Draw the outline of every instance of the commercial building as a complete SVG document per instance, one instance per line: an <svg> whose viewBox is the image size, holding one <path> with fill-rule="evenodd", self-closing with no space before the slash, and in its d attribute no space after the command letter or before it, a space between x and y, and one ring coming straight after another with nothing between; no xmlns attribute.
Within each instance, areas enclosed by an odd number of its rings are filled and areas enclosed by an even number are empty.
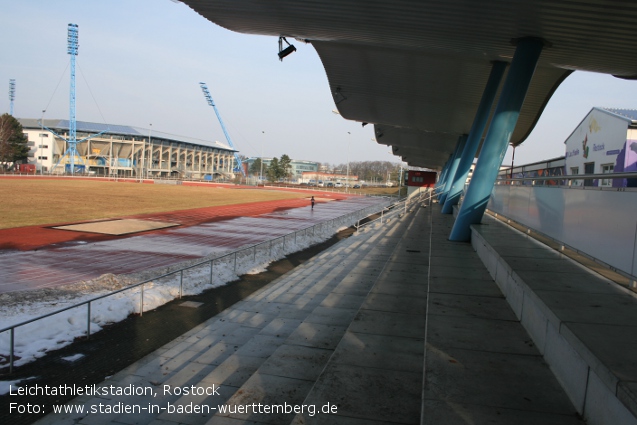
<svg viewBox="0 0 637 425"><path fill-rule="evenodd" d="M302 183L303 172L317 172L320 165L316 162L301 160L296 160L292 159L290 165L290 174L289 181L293 183ZM260 172L255 173L249 172L254 162L260 158L258 157L251 157L244 161L247 168L248 174L252 175L259 176ZM267 170L273 158L262 158L263 166L263 173L264 179L267 173Z"/></svg>
<svg viewBox="0 0 637 425"><path fill-rule="evenodd" d="M590 174L601 174L622 172L637 171L637 110L594 107L574 130L564 143L566 151L565 170L567 175ZM588 180L575 180L572 185L598 186L603 187L637 187L636 179L590 179Z"/></svg>
<svg viewBox="0 0 637 425"><path fill-rule="evenodd" d="M146 178L182 178L205 179L232 178L235 165L234 150L220 142L212 142L159 132L153 130L121 125L109 125L96 123L77 121L77 139L83 141L77 144L78 156L73 157L74 173L107 176ZM29 151L28 162L35 165L38 173L63 174L71 171L71 158L67 155L69 124L68 120L47 119L42 122L36 119L18 119L28 139Z"/></svg>

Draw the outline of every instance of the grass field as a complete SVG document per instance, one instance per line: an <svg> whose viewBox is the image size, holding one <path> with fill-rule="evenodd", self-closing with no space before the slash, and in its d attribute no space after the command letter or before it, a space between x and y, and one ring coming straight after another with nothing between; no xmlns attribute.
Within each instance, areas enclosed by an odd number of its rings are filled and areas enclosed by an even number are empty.
<svg viewBox="0 0 637 425"><path fill-rule="evenodd" d="M152 213L254 202L301 198L311 196L305 193L248 189L236 189L214 187L186 186L61 179L0 179L0 229L28 226L109 218L148 213Z"/></svg>

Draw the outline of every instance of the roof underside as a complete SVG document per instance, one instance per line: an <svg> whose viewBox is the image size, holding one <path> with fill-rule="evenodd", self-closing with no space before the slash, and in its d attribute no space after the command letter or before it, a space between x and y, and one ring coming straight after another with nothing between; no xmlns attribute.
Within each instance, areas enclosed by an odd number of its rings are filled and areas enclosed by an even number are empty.
<svg viewBox="0 0 637 425"><path fill-rule="evenodd" d="M562 81L574 70L584 70L631 78L637 77L637 56L631 53L637 34L637 3L632 0L494 0L490 1L460 0L337 0L183 0L193 9L212 22L236 32L304 39L312 43L322 60L337 108L344 118L375 124L377 142L392 146L392 150L410 165L440 169L453 151L459 136L469 133L493 60L510 62L515 48L511 40L526 37L539 37L548 43L543 51L511 141L515 145L522 143L533 128L550 97Z"/></svg>

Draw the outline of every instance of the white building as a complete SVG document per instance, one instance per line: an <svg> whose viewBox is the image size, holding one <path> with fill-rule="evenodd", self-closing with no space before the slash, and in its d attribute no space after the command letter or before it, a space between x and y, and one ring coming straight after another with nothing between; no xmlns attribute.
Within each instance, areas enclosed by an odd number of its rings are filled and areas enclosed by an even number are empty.
<svg viewBox="0 0 637 425"><path fill-rule="evenodd" d="M235 167L234 149L218 142L212 142L123 125L110 125L78 121L76 125L78 140L89 139L77 144L79 156L74 157L75 173L108 176L145 178L161 177L204 179L231 178ZM69 121L48 119L41 124L38 119L19 119L28 140L29 151L28 164L35 164L39 173L63 174L70 171L70 159L65 153L69 145L63 137L68 137Z"/></svg>
<svg viewBox="0 0 637 425"><path fill-rule="evenodd" d="M590 174L597 174L629 171L637 172L637 110L594 107L564 142L566 150L565 171L567 175ZM596 179L594 180L574 181L573 184L607 187L632 187L636 185L635 179Z"/></svg>

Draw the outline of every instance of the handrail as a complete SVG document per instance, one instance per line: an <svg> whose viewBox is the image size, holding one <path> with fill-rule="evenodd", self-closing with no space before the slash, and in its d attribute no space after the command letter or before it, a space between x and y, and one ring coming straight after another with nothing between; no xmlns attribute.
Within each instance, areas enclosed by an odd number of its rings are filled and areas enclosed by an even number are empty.
<svg viewBox="0 0 637 425"><path fill-rule="evenodd" d="M545 176L514 178L509 178L508 176L504 176L505 178L495 180L497 184L508 182L529 181L573 180L606 180L624 178L637 178L637 172L619 172L615 173L591 174Z"/></svg>
<svg viewBox="0 0 637 425"><path fill-rule="evenodd" d="M382 224L384 219L386 219L400 213L401 209L405 213L409 205L415 203L425 202L431 200L435 193L432 191L427 191L425 192L419 192L417 200L413 201L413 198L406 197L397 202L396 203L382 209L380 217L363 224L360 224L360 220L355 226L358 232L362 228L377 222L378 220ZM392 211L386 215L384 214L385 210ZM398 208L399 204L403 204L404 208ZM425 195L425 199L423 199L423 195Z"/></svg>
<svg viewBox="0 0 637 425"><path fill-rule="evenodd" d="M350 217L363 214L363 218L370 215L376 210L378 206L372 205L353 212L341 215L325 222L318 223L275 238L247 246L241 248L214 258L206 259L165 273L108 293L90 299L16 324L0 329L0 334L10 331L9 364L9 374L13 373L14 363L14 357L15 329L46 318L62 313L66 311L86 305L88 310L87 321L86 338L88 339L91 334L90 328L91 320L91 303L114 295L119 293L141 287L140 316L144 313L143 295L144 285L166 277L181 274L179 294L178 298L182 298L183 286L183 275L184 271L210 263L210 282L212 283L213 268L215 262L234 255L234 269L236 273L236 264L237 254L252 250L254 250L255 257L257 247L269 243L271 249L273 242L283 239L283 247L285 250L285 240L288 236L295 235L295 240L299 232L307 232L308 229L313 229L313 234L317 226L322 226L329 222L341 221Z"/></svg>

